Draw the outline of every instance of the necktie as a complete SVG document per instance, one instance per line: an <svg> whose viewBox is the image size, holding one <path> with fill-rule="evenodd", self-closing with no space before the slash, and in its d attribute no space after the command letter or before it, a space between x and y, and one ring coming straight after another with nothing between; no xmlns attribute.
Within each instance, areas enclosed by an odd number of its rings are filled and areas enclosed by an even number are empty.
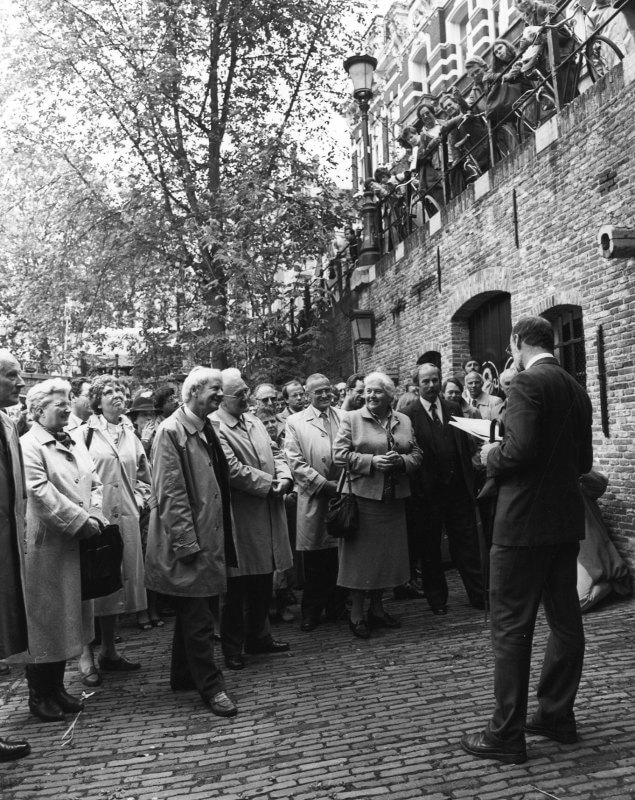
<svg viewBox="0 0 635 800"><path fill-rule="evenodd" d="M321 416L323 421L324 429L328 436L331 443L331 445L333 440L332 429L331 424L328 416L326 412L322 412Z"/></svg>
<svg viewBox="0 0 635 800"><path fill-rule="evenodd" d="M436 407L436 403L430 403L430 412L433 423L438 427L442 427L442 422L437 413Z"/></svg>
<svg viewBox="0 0 635 800"><path fill-rule="evenodd" d="M476 399L473 399L472 401L472 405L475 409L478 405L478 403Z"/></svg>

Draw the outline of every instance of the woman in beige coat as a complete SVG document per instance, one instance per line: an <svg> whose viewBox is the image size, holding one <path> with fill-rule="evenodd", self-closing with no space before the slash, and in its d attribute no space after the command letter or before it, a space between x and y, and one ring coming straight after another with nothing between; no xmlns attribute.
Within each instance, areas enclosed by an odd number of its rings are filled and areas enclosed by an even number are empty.
<svg viewBox="0 0 635 800"><path fill-rule="evenodd" d="M101 634L101 649L98 661L101 670L124 672L140 669L140 664L128 660L117 652L115 641L117 615L122 613L141 612L147 622L147 603L139 518L141 511L151 494L151 477L149 464L143 446L135 434L132 424L124 414L125 402L124 386L112 375L100 375L93 379L90 391L90 402L94 413L89 419L83 434L89 452L103 485L103 510L110 522L119 526L124 542L122 572L123 588L114 594L95 600L95 614L99 619ZM95 667L90 647L84 649L80 663L83 680L89 686L95 679Z"/></svg>
<svg viewBox="0 0 635 800"><path fill-rule="evenodd" d="M64 712L76 713L83 708L83 702L65 692L63 680L66 660L79 654L85 644L93 638L93 602L81 600L79 540L99 534L98 520L106 522L101 513L102 487L83 441L74 441L63 431L70 413L70 385L61 379L51 379L32 387L27 394L27 407L34 420L33 426L21 439L24 461L27 496L26 532L26 606L29 637L29 662L26 667L29 690L29 708L34 715L47 722L64 720Z"/></svg>
<svg viewBox="0 0 635 800"><path fill-rule="evenodd" d="M392 410L391 405L395 392L394 384L386 374L375 372L365 378L366 406L343 417L333 448L335 465L346 467L350 471L352 492L356 495L359 512L359 529L355 538L341 541L338 585L349 588L352 604L350 620L351 632L360 638L369 638L371 627L398 628L401 623L384 610L382 599L383 589L403 585L410 577L404 498L411 494L407 474L416 470L422 462L422 453L415 441L410 420L406 415ZM364 597L367 590L370 594L370 607L367 619L364 614Z"/></svg>

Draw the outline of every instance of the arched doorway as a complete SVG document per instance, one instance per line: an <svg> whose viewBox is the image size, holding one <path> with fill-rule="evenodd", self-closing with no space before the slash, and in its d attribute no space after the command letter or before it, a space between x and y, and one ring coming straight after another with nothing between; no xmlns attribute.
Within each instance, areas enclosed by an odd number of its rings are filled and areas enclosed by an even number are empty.
<svg viewBox="0 0 635 800"><path fill-rule="evenodd" d="M487 380L498 386L498 377L509 361L509 357L506 352L509 342L512 327L511 316L511 299L509 293L498 293L478 306L468 318L469 343L470 355L481 363L483 376Z"/></svg>

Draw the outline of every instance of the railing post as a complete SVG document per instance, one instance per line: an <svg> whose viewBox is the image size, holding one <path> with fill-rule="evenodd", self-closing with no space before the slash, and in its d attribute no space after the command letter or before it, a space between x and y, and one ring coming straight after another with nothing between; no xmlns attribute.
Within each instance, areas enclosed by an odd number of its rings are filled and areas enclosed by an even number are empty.
<svg viewBox="0 0 635 800"><path fill-rule="evenodd" d="M553 87L557 113L561 112L561 99L558 77L558 67L556 66L560 61L560 50L558 38L558 30L550 27L547 31L547 43L549 63L551 75L551 82Z"/></svg>
<svg viewBox="0 0 635 800"><path fill-rule="evenodd" d="M441 143L441 162L443 178L443 186L444 204L447 205L451 198L451 190L449 170L449 163L447 139L445 136L442 136Z"/></svg>

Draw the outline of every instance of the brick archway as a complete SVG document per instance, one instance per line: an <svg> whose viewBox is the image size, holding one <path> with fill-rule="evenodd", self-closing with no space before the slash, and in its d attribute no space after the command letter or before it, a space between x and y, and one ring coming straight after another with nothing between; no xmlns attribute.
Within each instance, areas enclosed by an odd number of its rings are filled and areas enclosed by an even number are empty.
<svg viewBox="0 0 635 800"><path fill-rule="evenodd" d="M512 285L511 270L505 267L497 267L493 268L486 268L471 276L449 297L448 305L451 319L453 323L465 320L486 300L499 293L512 293Z"/></svg>
<svg viewBox="0 0 635 800"><path fill-rule="evenodd" d="M540 316L550 309L559 306L574 306L583 307L583 299L581 293L576 290L564 290L553 293L542 299L532 307L528 313L533 316Z"/></svg>

